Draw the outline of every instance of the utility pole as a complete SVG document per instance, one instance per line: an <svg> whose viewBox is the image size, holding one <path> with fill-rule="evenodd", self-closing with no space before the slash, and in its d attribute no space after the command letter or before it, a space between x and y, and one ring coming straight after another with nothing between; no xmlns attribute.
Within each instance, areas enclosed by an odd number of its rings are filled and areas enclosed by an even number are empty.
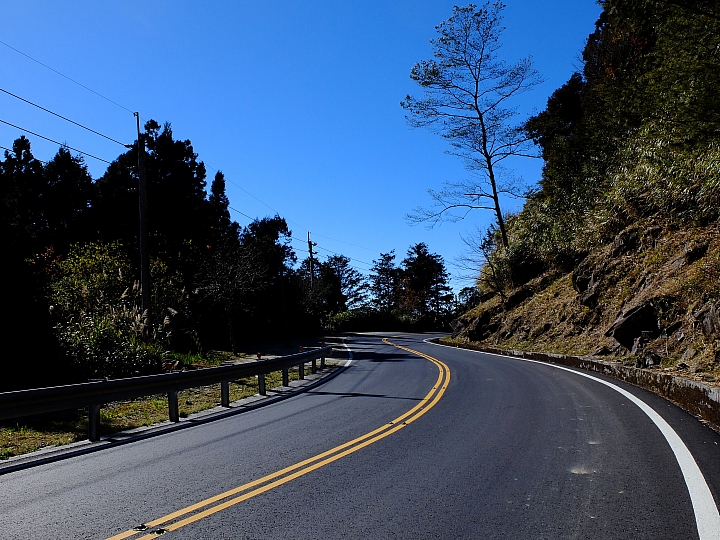
<svg viewBox="0 0 720 540"><path fill-rule="evenodd" d="M311 241L310 237L310 233L308 230L307 238L309 251L310 269L310 280L311 290L313 287L314 271L313 246L317 246L317 244Z"/></svg>
<svg viewBox="0 0 720 540"><path fill-rule="evenodd" d="M139 112L135 112L137 127L138 176L139 178L139 212L140 228L139 233L140 255L141 263L140 267L141 275L142 315L143 335L147 336L149 332L151 319L150 292L150 269L147 236L147 190L145 170L145 144L143 136L140 131L140 119Z"/></svg>

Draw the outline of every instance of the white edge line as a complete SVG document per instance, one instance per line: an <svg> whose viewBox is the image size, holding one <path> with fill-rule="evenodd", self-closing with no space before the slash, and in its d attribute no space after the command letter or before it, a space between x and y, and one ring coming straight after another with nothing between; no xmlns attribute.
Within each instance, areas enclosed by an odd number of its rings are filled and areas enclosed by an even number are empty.
<svg viewBox="0 0 720 540"><path fill-rule="evenodd" d="M351 350L345 342L345 337L342 338L342 343L349 355L349 358L343 367L347 367L350 366L353 361L353 354Z"/></svg>
<svg viewBox="0 0 720 540"><path fill-rule="evenodd" d="M486 354L531 362L566 371L598 382L620 393L640 408L652 421L659 429L666 439L676 458L686 483L693 506L699 536L700 540L720 540L720 514L709 487L704 477L691 453L680 437L660 414L639 398L618 386L594 376L565 367L550 363L524 358L455 347L432 342L430 338L423 341L434 345L467 351L482 354Z"/></svg>

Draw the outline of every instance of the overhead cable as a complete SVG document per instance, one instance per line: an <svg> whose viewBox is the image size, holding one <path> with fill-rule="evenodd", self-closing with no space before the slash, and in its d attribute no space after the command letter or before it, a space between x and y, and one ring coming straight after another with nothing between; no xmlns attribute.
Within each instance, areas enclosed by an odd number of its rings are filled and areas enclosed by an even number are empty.
<svg viewBox="0 0 720 540"><path fill-rule="evenodd" d="M129 146L125 144L110 137L72 120L52 111L19 96L1 88L0 87L0 91L5 93L20 100L36 107L44 111L54 115L73 124L89 131L102 137L125 147Z"/></svg>
<svg viewBox="0 0 720 540"><path fill-rule="evenodd" d="M336 251L328 249L318 245L315 246L319 248L317 249L321 249L331 253L335 255L339 255ZM372 265L372 263L368 263L364 261L357 259L348 257L348 259L370 266Z"/></svg>
<svg viewBox="0 0 720 540"><path fill-rule="evenodd" d="M348 242L328 237L320 234L314 233L317 236L333 241L342 243L363 249L370 251L374 253L380 253L380 251L355 244Z"/></svg>
<svg viewBox="0 0 720 540"><path fill-rule="evenodd" d="M0 146L0 149L5 150L11 153L14 153L15 151L6 147L2 146ZM50 162L42 160L41 160L33 156L34 159L46 165Z"/></svg>
<svg viewBox="0 0 720 540"><path fill-rule="evenodd" d="M133 111L114 101L75 80L69 77L23 52L0 40L0 44L1 44L24 56L46 68L65 78L91 92L111 103L129 112L134 114L134 111Z"/></svg>
<svg viewBox="0 0 720 540"><path fill-rule="evenodd" d="M235 212L240 214L246 217L251 220L253 220L256 218L253 218L246 214L228 205L228 208L234 211Z"/></svg>
<svg viewBox="0 0 720 540"><path fill-rule="evenodd" d="M0 122L15 128L19 130L24 131L33 135L54 143L79 153L103 162L111 165L111 162L104 159L78 149L72 147L68 145L54 140L44 136L21 127L0 119Z"/></svg>

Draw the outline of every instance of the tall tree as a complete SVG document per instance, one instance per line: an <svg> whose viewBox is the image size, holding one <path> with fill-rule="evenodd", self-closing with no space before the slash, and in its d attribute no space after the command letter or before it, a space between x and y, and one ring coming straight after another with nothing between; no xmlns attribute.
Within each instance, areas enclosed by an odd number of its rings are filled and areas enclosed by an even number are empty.
<svg viewBox="0 0 720 540"><path fill-rule="evenodd" d="M397 295L399 283L399 270L395 264L395 252L393 250L387 253L381 253L379 259L373 261L371 272L369 279L370 284L369 287L372 298L372 303L378 311L385 312L390 312L398 306Z"/></svg>
<svg viewBox="0 0 720 540"><path fill-rule="evenodd" d="M206 198L206 171L203 163L198 161L190 140L181 141L174 139L171 125L167 123L162 127L152 119L145 124L148 153L146 161L149 245L152 256L159 257L173 270L180 270L187 284L191 285L194 277L211 248L212 226L210 204ZM139 223L138 202L137 152L134 148L120 156L108 168L107 172L97 182L98 189L96 211L99 217L101 237L106 241L120 240L124 245L136 252Z"/></svg>
<svg viewBox="0 0 720 540"><path fill-rule="evenodd" d="M515 111L508 102L541 82L538 72L533 68L530 56L510 66L499 58L502 11L505 6L500 2L487 2L480 9L473 5L453 8L453 16L436 27L438 37L432 40L434 59L419 62L412 68L410 76L425 91L422 98L407 97L400 104L408 112L406 117L411 127L425 127L447 138L454 149L449 152L462 158L474 176L471 180L446 184L442 191L429 190L434 203L430 209L417 208L409 218L414 221L429 221L434 224L445 218L452 220L462 219L470 209L486 209L494 211L500 229L504 246L508 245L500 199L502 195L520 196L519 188L512 177L501 178L500 163L512 156L531 156L529 140L521 125L514 123Z"/></svg>
<svg viewBox="0 0 720 540"><path fill-rule="evenodd" d="M42 211L44 215L46 228L44 236L45 245L54 247L56 252L65 254L73 243L95 240L94 224L90 221L91 203L93 196L93 181L81 156L73 156L68 149L61 147L56 155L44 167L44 181L42 201Z"/></svg>
<svg viewBox="0 0 720 540"><path fill-rule="evenodd" d="M357 307L365 301L366 297L366 286L364 276L350 265L351 260L347 257L342 255L334 255L329 257L324 264L337 276L342 296L341 308L343 311Z"/></svg>
<svg viewBox="0 0 720 540"><path fill-rule="evenodd" d="M449 277L444 264L443 258L439 255L430 253L428 247L425 243L418 243L408 249L407 256L402 262L402 278L403 286L401 294L401 307L415 319L431 319L435 322L439 321L447 312L446 306L453 300L448 283Z"/></svg>
<svg viewBox="0 0 720 540"><path fill-rule="evenodd" d="M29 257L39 252L42 248L40 239L46 227L45 218L42 209L42 199L44 191L43 164L32 155L30 141L23 136L14 141L12 152L4 151L4 161L0 161L0 199L2 206L1 218L2 224L2 242L6 244L6 249L10 247L21 256Z"/></svg>
<svg viewBox="0 0 720 540"><path fill-rule="evenodd" d="M239 230L239 225L235 222L231 220L229 209L229 200L226 194L226 183L224 175L221 171L217 171L212 183L209 197L208 197L210 220L212 231L211 240L214 244L219 245L226 241L238 240Z"/></svg>
<svg viewBox="0 0 720 540"><path fill-rule="evenodd" d="M243 229L240 237L242 246L251 253L263 277L264 286L248 291L245 301L252 307L248 312L245 322L247 328L257 334L272 331L278 327L286 331L289 327L289 323L293 318L293 301L289 287L291 268L297 259L290 243L292 233L287 224L286 220L278 215L255 220Z"/></svg>

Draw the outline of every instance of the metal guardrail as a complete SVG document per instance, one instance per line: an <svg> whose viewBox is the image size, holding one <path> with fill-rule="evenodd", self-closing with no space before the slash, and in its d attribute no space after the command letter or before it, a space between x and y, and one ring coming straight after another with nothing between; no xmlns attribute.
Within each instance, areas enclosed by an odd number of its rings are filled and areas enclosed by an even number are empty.
<svg viewBox="0 0 720 540"><path fill-rule="evenodd" d="M271 372L282 371L283 386L289 386L289 368L299 365L299 378L304 379L304 364L310 362L314 374L317 370L317 359L321 359L320 367L325 368L325 357L332 353L332 346L324 347L274 359L188 371L137 377L0 393L0 421L30 415L87 407L89 411L89 440L99 441L100 409L103 404L115 401L167 393L170 422L179 422L178 391L190 388L221 383L221 406L229 407L229 383L234 380L258 375L258 390L261 395L266 395L265 375Z"/></svg>

